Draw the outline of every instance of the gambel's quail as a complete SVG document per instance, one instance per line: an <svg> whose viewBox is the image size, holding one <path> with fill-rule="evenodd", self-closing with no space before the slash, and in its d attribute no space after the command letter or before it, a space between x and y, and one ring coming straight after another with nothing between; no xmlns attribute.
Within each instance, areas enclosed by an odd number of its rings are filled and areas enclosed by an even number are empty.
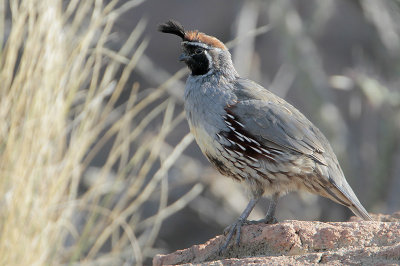
<svg viewBox="0 0 400 266"><path fill-rule="evenodd" d="M305 190L330 199L349 208L358 216L366 220L372 220L358 199L346 180L336 157L329 143L322 133L296 108L253 81L239 77L233 65L230 54L226 46L216 38L197 31L185 31L182 25L171 20L159 26L161 32L174 34L182 38L183 52L179 59L186 63L191 72L187 80L184 96L186 114L190 129L203 153L219 172L247 185L252 196L247 206L236 222L231 225L223 250L227 247L232 237L236 232L236 245L240 240L241 226L246 222L251 211L262 196L271 196L272 200L265 219L259 222L275 223L274 214L278 198L292 190Z"/></svg>

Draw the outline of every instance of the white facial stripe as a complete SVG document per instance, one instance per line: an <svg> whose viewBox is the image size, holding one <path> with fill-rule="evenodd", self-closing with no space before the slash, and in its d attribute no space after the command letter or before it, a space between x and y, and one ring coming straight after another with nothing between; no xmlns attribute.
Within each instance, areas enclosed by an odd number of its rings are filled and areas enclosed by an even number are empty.
<svg viewBox="0 0 400 266"><path fill-rule="evenodd" d="M208 60L209 64L209 66L208 66L210 70L212 69L213 65L212 58L210 54L209 54L207 50L204 51L204 52Z"/></svg>
<svg viewBox="0 0 400 266"><path fill-rule="evenodd" d="M185 45L196 46L201 47L205 49L210 49L212 48L208 45L200 42L195 42L183 41L182 44Z"/></svg>

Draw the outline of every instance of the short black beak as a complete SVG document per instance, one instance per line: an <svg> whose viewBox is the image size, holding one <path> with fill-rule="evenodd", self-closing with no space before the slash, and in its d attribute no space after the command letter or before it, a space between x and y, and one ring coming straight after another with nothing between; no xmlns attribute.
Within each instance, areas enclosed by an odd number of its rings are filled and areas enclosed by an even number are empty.
<svg viewBox="0 0 400 266"><path fill-rule="evenodd" d="M182 53L179 57L179 61L186 61L190 59L190 55L189 57L186 53Z"/></svg>

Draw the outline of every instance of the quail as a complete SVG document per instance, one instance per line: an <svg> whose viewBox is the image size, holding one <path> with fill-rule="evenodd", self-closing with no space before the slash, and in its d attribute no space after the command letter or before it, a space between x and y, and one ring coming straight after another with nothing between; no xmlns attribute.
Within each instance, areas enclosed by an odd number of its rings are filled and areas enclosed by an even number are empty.
<svg viewBox="0 0 400 266"><path fill-rule="evenodd" d="M239 76L233 65L230 53L225 45L216 38L197 31L186 31L180 23L171 20L159 26L159 31L176 35L182 38L182 53L179 59L187 65L191 72L187 80L184 94L185 110L190 129L198 145L213 166L221 173L247 185L251 193L251 198L247 206L237 221L230 226L222 251L227 248L232 238L236 234L235 244L239 244L242 224L248 223L247 219L254 207L262 196L271 196L271 202L265 218L259 222L275 223L274 214L278 198L290 191L303 190L328 198L351 209L358 216L366 220L372 220L347 182L336 157L329 143L320 130L309 121L303 114L290 104L255 82Z"/></svg>

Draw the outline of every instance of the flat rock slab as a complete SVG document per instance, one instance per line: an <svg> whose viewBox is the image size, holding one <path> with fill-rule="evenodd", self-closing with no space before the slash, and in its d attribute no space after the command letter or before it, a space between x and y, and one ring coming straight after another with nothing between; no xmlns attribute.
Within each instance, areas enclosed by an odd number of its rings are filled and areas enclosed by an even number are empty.
<svg viewBox="0 0 400 266"><path fill-rule="evenodd" d="M243 226L240 244L236 246L231 244L224 253L219 254L219 250L225 241L225 235L218 236L200 245L195 245L189 248L166 255L156 255L153 260L153 265L197 264L212 265L273 264L303 265L320 263L325 264L345 264L396 265L400 264L400 212L390 215L373 215L374 221L361 221L355 217L348 222L325 223L312 221L286 221L271 225L264 224L250 225Z"/></svg>

